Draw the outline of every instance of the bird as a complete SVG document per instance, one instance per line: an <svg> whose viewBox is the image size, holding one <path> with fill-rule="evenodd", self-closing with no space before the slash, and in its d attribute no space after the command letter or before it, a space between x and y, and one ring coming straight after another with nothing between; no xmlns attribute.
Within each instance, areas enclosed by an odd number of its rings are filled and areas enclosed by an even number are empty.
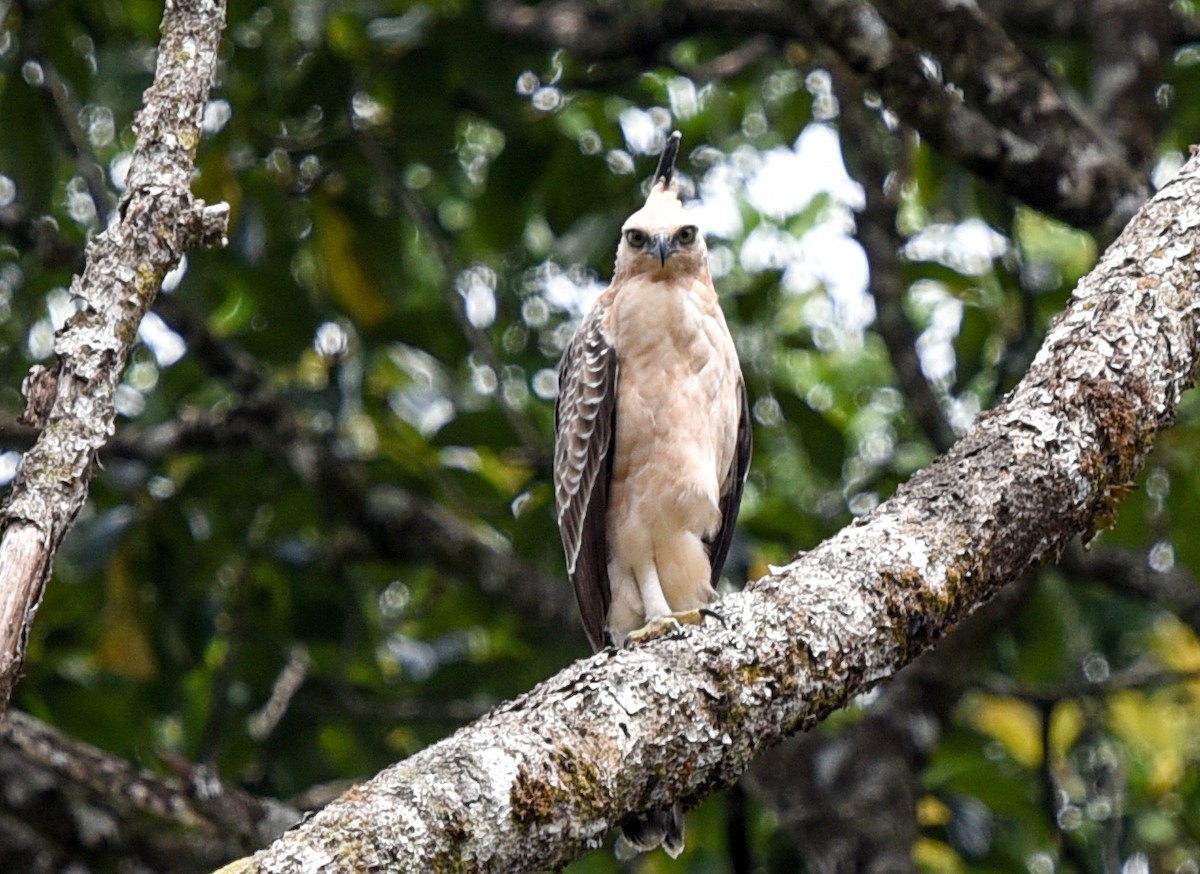
<svg viewBox="0 0 1200 874"><path fill-rule="evenodd" d="M593 649L633 645L704 622L730 546L752 454L752 439L746 387L737 352L712 281L704 237L680 200L674 168L682 136L677 130L667 138L646 201L622 225L612 280L579 324L560 361L555 418L554 487L557 520L583 627ZM624 822L616 851L624 858L662 846L674 858L683 850L683 818L679 804L630 815Z"/></svg>

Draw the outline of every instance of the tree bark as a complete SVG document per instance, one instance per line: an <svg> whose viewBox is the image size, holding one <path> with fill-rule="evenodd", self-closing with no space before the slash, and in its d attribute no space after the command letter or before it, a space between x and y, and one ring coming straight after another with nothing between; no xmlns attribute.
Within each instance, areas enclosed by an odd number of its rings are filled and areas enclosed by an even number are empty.
<svg viewBox="0 0 1200 874"><path fill-rule="evenodd" d="M1196 294L1200 237L1200 159L1194 158L1137 215L1078 288L1021 383L996 409L983 415L959 442L872 512L816 548L719 602L722 620L627 650L607 650L581 661L453 735L357 787L254 857L230 868L268 872L435 871L521 871L560 866L601 841L628 813L680 800L689 805L736 778L758 752L813 724L918 656L1024 569L1061 551L1070 538L1108 526L1158 432L1169 425L1197 364L1200 298Z"/></svg>
<svg viewBox="0 0 1200 874"><path fill-rule="evenodd" d="M217 49L224 20L225 0L167 0L156 74L135 124L137 143L116 222L87 245L85 270L71 284L80 309L55 338L56 366L35 366L22 386L27 400L25 422L44 428L34 446L23 456L20 469L0 512L0 708L1 714L20 675L28 634L50 573L54 554L85 500L97 452L113 433L115 414L112 400L143 315L154 299L164 277L188 248L222 242L229 209L223 204L208 206L192 197L189 185L204 110L217 61Z"/></svg>

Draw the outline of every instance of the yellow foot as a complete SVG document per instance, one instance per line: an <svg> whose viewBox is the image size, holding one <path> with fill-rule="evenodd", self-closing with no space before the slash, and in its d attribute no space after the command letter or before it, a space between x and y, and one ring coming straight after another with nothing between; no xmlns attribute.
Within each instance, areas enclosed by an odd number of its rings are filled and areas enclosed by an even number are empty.
<svg viewBox="0 0 1200 874"><path fill-rule="evenodd" d="M624 647L629 647L642 644L666 636L678 636L682 634L684 625L702 625L706 617L716 618L724 624L724 618L709 607L671 613L651 619L642 627L631 632L624 638Z"/></svg>

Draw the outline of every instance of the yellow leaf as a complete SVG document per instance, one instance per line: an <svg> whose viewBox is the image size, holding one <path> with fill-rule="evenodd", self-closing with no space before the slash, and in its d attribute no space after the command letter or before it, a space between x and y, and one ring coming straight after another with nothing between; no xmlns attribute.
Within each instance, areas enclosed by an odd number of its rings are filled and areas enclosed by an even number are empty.
<svg viewBox="0 0 1200 874"><path fill-rule="evenodd" d="M1196 719L1195 708L1163 694L1149 694L1135 690L1127 690L1111 695L1108 706L1110 728L1145 765L1147 777L1147 791L1156 795L1171 791L1184 776L1185 768L1184 756L1188 752L1193 732L1189 729Z"/></svg>
<svg viewBox="0 0 1200 874"><path fill-rule="evenodd" d="M390 314L391 308L378 283L368 270L353 224L338 208L325 198L314 198L312 202L314 223L314 236L323 265L325 281L335 301L359 324L366 327L375 326Z"/></svg>
<svg viewBox="0 0 1200 874"><path fill-rule="evenodd" d="M972 717L975 727L980 731L996 739L1004 746L1015 761L1029 768L1037 767L1042 763L1041 719L1036 709L1027 703L1018 699L1003 697L987 697L981 701Z"/></svg>
<svg viewBox="0 0 1200 874"><path fill-rule="evenodd" d="M1051 749L1053 754L1064 755L1069 751L1079 737L1084 727L1084 720L1078 702L1071 700L1065 700L1056 705L1051 713L1050 738Z"/></svg>
<svg viewBox="0 0 1200 874"><path fill-rule="evenodd" d="M118 550L109 564L105 580L106 601L102 615L102 631L97 646L97 658L101 667L118 675L134 681L147 681L158 676L159 667L137 601L137 587L129 571L125 550Z"/></svg>
<svg viewBox="0 0 1200 874"><path fill-rule="evenodd" d="M1167 617L1156 624L1151 634L1150 646L1167 667L1182 672L1200 672L1200 641L1190 628L1174 617Z"/></svg>
<svg viewBox="0 0 1200 874"><path fill-rule="evenodd" d="M947 824L952 819L952 812L941 800L931 795L925 795L918 801L917 812L918 823L923 826L941 826Z"/></svg>
<svg viewBox="0 0 1200 874"><path fill-rule="evenodd" d="M914 844L912 854L919 870L936 874L960 874L966 870L963 860L951 847L943 842L926 837L922 837Z"/></svg>

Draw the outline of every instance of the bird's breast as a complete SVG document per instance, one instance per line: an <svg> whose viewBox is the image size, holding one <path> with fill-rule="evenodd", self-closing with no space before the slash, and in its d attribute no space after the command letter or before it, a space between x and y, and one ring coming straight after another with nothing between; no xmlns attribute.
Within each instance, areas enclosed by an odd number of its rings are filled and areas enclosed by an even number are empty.
<svg viewBox="0 0 1200 874"><path fill-rule="evenodd" d="M614 302L610 336L618 356L617 425L613 475L614 499L629 492L656 504L652 512L688 518L688 528L707 532L715 522L721 484L734 458L739 411L740 371L733 342L712 288L646 282L623 289Z"/></svg>

